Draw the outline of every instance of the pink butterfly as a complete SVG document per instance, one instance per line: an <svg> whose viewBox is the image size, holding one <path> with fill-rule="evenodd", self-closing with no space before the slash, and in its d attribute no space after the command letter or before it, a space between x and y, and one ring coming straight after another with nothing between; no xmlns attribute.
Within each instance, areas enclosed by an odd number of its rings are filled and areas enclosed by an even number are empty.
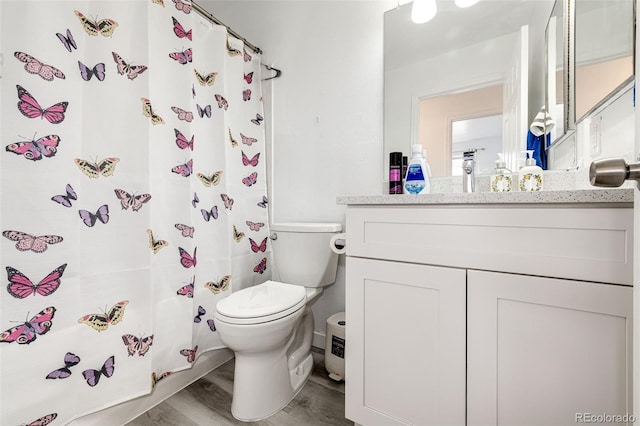
<svg viewBox="0 0 640 426"><path fill-rule="evenodd" d="M247 62L251 61L252 58L251 55L248 54L245 48L243 48L243 58L245 62Z"/></svg>
<svg viewBox="0 0 640 426"><path fill-rule="evenodd" d="M261 115L257 113L256 116L256 118L251 120L252 123L258 125L262 124L261 123L264 119Z"/></svg>
<svg viewBox="0 0 640 426"><path fill-rule="evenodd" d="M95 214L89 211L80 209L78 212L80 217L84 223L88 227L93 227L98 219L102 224L107 224L109 220L109 212L108 205L105 204L99 207Z"/></svg>
<svg viewBox="0 0 640 426"><path fill-rule="evenodd" d="M77 46L69 29L67 29L66 34L66 36L60 33L56 33L56 35L63 44L66 49L70 52L72 51L72 48L77 50Z"/></svg>
<svg viewBox="0 0 640 426"><path fill-rule="evenodd" d="M251 90L249 89L247 89L243 91L243 101L249 101L251 98Z"/></svg>
<svg viewBox="0 0 640 426"><path fill-rule="evenodd" d="M24 69L29 73L38 75L42 78L47 81L52 81L56 77L61 79L65 79L65 75L62 71L50 65L45 64L30 55L23 52L15 52L14 55L17 59L24 63L25 63Z"/></svg>
<svg viewBox="0 0 640 426"><path fill-rule="evenodd" d="M105 70L105 63L100 63L96 64L93 68L90 68L84 64L80 61L78 61L79 68L80 70L81 76L83 80L88 81L95 75L99 81L103 81L106 77Z"/></svg>
<svg viewBox="0 0 640 426"><path fill-rule="evenodd" d="M31 295L36 295L36 293L42 296L47 296L53 293L57 290L61 283L60 279L63 274L67 264L63 264L51 272L44 278L35 284L26 276L15 268L8 266L6 267L9 283L7 287L7 290L13 297L21 299L25 298Z"/></svg>
<svg viewBox="0 0 640 426"><path fill-rule="evenodd" d="M224 194L220 194L221 198L224 203L226 209L231 210L234 202L234 200L228 196L229 195L222 193Z"/></svg>
<svg viewBox="0 0 640 426"><path fill-rule="evenodd" d="M218 107L220 108L224 108L224 110L227 110L229 106L227 101L223 96L219 94L215 94L215 98L218 103Z"/></svg>
<svg viewBox="0 0 640 426"><path fill-rule="evenodd" d="M216 219L218 219L218 208L217 206L213 206L209 212L205 209L201 209L201 211L202 215L205 220L205 221L209 222L211 218Z"/></svg>
<svg viewBox="0 0 640 426"><path fill-rule="evenodd" d="M243 151L241 151L242 155L242 159L243 165L247 166L250 165L254 167L258 165L258 161L260 154L261 153L258 153L250 159L247 157Z"/></svg>
<svg viewBox="0 0 640 426"><path fill-rule="evenodd" d="M257 182L257 174L255 171L248 176L242 179L242 183L246 186L250 187L251 186Z"/></svg>
<svg viewBox="0 0 640 426"><path fill-rule="evenodd" d="M215 324L213 319L209 319L208 318L207 323L209 327L212 332L215 332L216 330Z"/></svg>
<svg viewBox="0 0 640 426"><path fill-rule="evenodd" d="M197 263L196 252L197 252L197 248L198 247L194 248L193 256L190 255L187 251L180 247L177 248L179 248L180 258L180 262L183 267L188 268L195 267Z"/></svg>
<svg viewBox="0 0 640 426"><path fill-rule="evenodd" d="M191 175L193 170L193 161L191 158L188 162L174 167L172 168L172 172L180 175L184 177L187 177Z"/></svg>
<svg viewBox="0 0 640 426"><path fill-rule="evenodd" d="M260 263L255 266L253 270L253 271L257 273L262 274L265 272L267 265L267 260L268 259L264 258L260 261Z"/></svg>
<svg viewBox="0 0 640 426"><path fill-rule="evenodd" d="M175 228L181 231L182 236L185 237L193 238L193 233L194 235L195 228L184 224L175 224Z"/></svg>
<svg viewBox="0 0 640 426"><path fill-rule="evenodd" d="M187 33L184 28L177 20L175 17L172 17L173 22L174 26L173 30L177 37L182 38L186 38L190 40L192 40L192 32L190 29Z"/></svg>
<svg viewBox="0 0 640 426"><path fill-rule="evenodd" d="M186 111L182 109L175 106L172 106L171 108L173 112L174 112L178 115L178 119L181 120L185 121L190 122L193 120L193 113L189 111Z"/></svg>
<svg viewBox="0 0 640 426"><path fill-rule="evenodd" d="M256 138L248 137L240 133L242 139L242 143L247 145L250 146L254 143L257 143L257 139Z"/></svg>
<svg viewBox="0 0 640 426"><path fill-rule="evenodd" d="M255 231L260 231L261 227L262 227L266 224L262 223L255 223L247 220L245 223L249 226L250 230Z"/></svg>
<svg viewBox="0 0 640 426"><path fill-rule="evenodd" d="M135 355L137 351L139 356L144 356L149 350L153 342L153 335L139 338L130 334L126 334L121 336L124 343L127 348L128 355L131 356Z"/></svg>
<svg viewBox="0 0 640 426"><path fill-rule="evenodd" d="M6 151L19 155L23 155L25 159L36 161L40 160L44 157L51 158L57 153L57 147L61 139L58 135L48 135L36 140L16 142L6 146Z"/></svg>
<svg viewBox="0 0 640 426"><path fill-rule="evenodd" d="M71 201L73 200L77 200L77 195L71 185L67 183L66 188L66 195L56 195L51 198L51 200L69 208L72 206Z"/></svg>
<svg viewBox="0 0 640 426"><path fill-rule="evenodd" d="M250 84L252 83L253 73L254 72L251 72L247 74L244 74L244 79L246 82L246 83Z"/></svg>
<svg viewBox="0 0 640 426"><path fill-rule="evenodd" d="M63 241L63 237L55 235L48 235L36 236L18 231L8 230L1 233L4 237L17 242L15 246L19 251L26 251L30 250L36 253L42 253L47 250L49 244L55 244Z"/></svg>
<svg viewBox="0 0 640 426"><path fill-rule="evenodd" d="M189 48L187 50L179 52L175 52L169 53L169 57L173 59L181 64L185 64L191 62L192 62L192 50L193 49Z"/></svg>
<svg viewBox="0 0 640 426"><path fill-rule="evenodd" d="M120 200L122 209L125 210L129 209L131 206L132 211L136 212L141 209L143 205L151 199L151 195L147 194L133 195L121 189L114 189L117 198Z"/></svg>
<svg viewBox="0 0 640 426"><path fill-rule="evenodd" d="M57 413L51 413L35 420L25 425L28 426L45 426L47 425L57 418Z"/></svg>
<svg viewBox="0 0 640 426"><path fill-rule="evenodd" d="M191 4L183 2L182 0L173 0L174 3L177 10L179 10L185 13L185 14L189 14L190 13L192 8Z"/></svg>
<svg viewBox="0 0 640 426"><path fill-rule="evenodd" d="M92 387L97 385L100 379L100 377L104 375L105 377L109 378L113 375L115 367L114 356L110 356L103 365L100 370L90 369L83 371L82 373L87 382L88 385Z"/></svg>
<svg viewBox="0 0 640 426"><path fill-rule="evenodd" d="M198 308L198 312L197 314L194 318L194 323L200 323L202 315L206 314L206 310L201 306L199 304Z"/></svg>
<svg viewBox="0 0 640 426"><path fill-rule="evenodd" d="M188 148L193 151L194 143L194 136L192 136L190 140L187 140L187 139L179 130L174 128L174 130L176 138L176 144L179 148L184 150Z"/></svg>
<svg viewBox="0 0 640 426"><path fill-rule="evenodd" d="M70 368L71 367L76 365L80 362L80 358L76 355L68 351L64 357L65 366L61 368L55 370L48 374L45 378L48 379L63 379L68 377L72 374Z"/></svg>
<svg viewBox="0 0 640 426"><path fill-rule="evenodd" d="M49 331L52 325L51 321L55 314L56 308L54 307L47 307L25 323L0 333L0 342L5 342L10 343L15 341L19 344L29 344L37 338L37 335L44 335Z"/></svg>
<svg viewBox="0 0 640 426"><path fill-rule="evenodd" d="M265 237L259 246L255 241L250 238L249 239L251 247L251 250L255 253L261 252L265 252L267 248L267 237Z"/></svg>
<svg viewBox="0 0 640 426"><path fill-rule="evenodd" d="M117 65L117 70L120 75L127 75L128 79L133 80L139 75L146 71L148 67L144 65L132 65L124 61L124 59L120 55L113 51L112 54L113 58Z"/></svg>
<svg viewBox="0 0 640 426"><path fill-rule="evenodd" d="M53 124L61 123L65 118L64 114L68 106L68 102L59 102L46 109L43 109L33 96L25 89L21 86L17 85L18 96L19 100L18 104L18 108L23 115L29 118L44 118L49 122Z"/></svg>
<svg viewBox="0 0 640 426"><path fill-rule="evenodd" d="M184 286L177 290L177 294L180 295L185 296L188 298L193 298L193 297L195 277L194 275L190 284Z"/></svg>
<svg viewBox="0 0 640 426"><path fill-rule="evenodd" d="M192 362L196 360L196 352L198 352L198 345L197 345L192 349L183 349L180 351L180 355L183 355L187 357L187 362L191 363Z"/></svg>
<svg viewBox="0 0 640 426"><path fill-rule="evenodd" d="M212 113L211 106L212 105L207 105L203 108L198 104L196 104L198 113L201 118L203 118L205 114L208 118L210 118Z"/></svg>
<svg viewBox="0 0 640 426"><path fill-rule="evenodd" d="M268 203L268 198L265 196L263 196L262 199L262 201L257 203L258 206L262 208L266 208Z"/></svg>

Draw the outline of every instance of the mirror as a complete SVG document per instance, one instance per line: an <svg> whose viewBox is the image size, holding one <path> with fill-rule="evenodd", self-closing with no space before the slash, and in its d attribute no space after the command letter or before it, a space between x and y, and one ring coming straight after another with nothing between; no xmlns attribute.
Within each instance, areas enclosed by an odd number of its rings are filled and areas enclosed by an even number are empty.
<svg viewBox="0 0 640 426"><path fill-rule="evenodd" d="M505 152L505 157L512 168L516 168L519 151L525 149L528 118L529 71L536 72L540 82L534 102L536 111L543 103L544 45L544 29L554 0L483 0L468 8L458 8L452 0L437 0L438 12L432 20L424 24L414 24L410 18L412 4L408 3L386 12L384 18L384 179L388 178L389 152L400 151L408 155L412 143L423 143L433 176L451 176L455 167L454 158L462 146L452 148L453 123L463 120L473 120L503 114L501 139L505 142L498 150ZM426 108L421 102L434 102L478 90L497 91L498 107L491 102L476 102L476 107L459 104L444 117L440 117L437 128L422 120ZM495 153L490 154L488 144L482 152L489 164L479 164L476 173L494 166ZM527 67L532 55L540 58L533 71ZM521 61L514 67L514 58ZM518 99L510 103L504 99ZM503 105L508 105L506 113ZM479 130L481 136L485 130Z"/></svg>
<svg viewBox="0 0 640 426"><path fill-rule="evenodd" d="M581 120L632 80L634 75L634 0L575 0L575 112L576 122Z"/></svg>
<svg viewBox="0 0 640 426"><path fill-rule="evenodd" d="M632 83L634 78L634 61L635 19L634 0L556 0L546 31L546 56L547 66L545 102L556 125L551 132L551 146L564 140L563 136L575 128L578 123Z"/></svg>

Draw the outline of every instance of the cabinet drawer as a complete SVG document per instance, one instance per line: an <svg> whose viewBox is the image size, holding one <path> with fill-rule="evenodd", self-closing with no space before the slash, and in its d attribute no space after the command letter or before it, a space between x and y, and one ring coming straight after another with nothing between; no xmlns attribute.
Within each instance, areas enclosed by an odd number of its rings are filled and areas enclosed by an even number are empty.
<svg viewBox="0 0 640 426"><path fill-rule="evenodd" d="M479 205L462 207L442 206L350 206L347 212L347 230L348 234L347 255L352 256L494 271L632 285L633 233L633 208L534 207L510 206L490 207Z"/></svg>

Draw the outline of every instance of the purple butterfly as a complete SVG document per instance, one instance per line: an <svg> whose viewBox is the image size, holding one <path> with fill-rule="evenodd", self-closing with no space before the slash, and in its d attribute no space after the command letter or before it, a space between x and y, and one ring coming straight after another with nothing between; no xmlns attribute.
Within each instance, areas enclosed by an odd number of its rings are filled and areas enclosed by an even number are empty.
<svg viewBox="0 0 640 426"><path fill-rule="evenodd" d="M202 118L203 118L205 114L209 119L211 116L212 112L211 105L208 105L203 108L198 104L196 104L199 116Z"/></svg>
<svg viewBox="0 0 640 426"><path fill-rule="evenodd" d="M191 175L193 170L193 161L191 158L188 162L174 167L172 168L172 172L180 175L184 177L187 177Z"/></svg>
<svg viewBox="0 0 640 426"><path fill-rule="evenodd" d="M88 385L92 387L97 385L102 375L108 378L112 376L114 372L115 365L114 360L114 356L112 356L107 359L103 365L100 370L89 369L82 372L83 375L86 380Z"/></svg>
<svg viewBox="0 0 640 426"><path fill-rule="evenodd" d="M251 98L251 90L249 89L247 89L243 91L243 101L249 101Z"/></svg>
<svg viewBox="0 0 640 426"><path fill-rule="evenodd" d="M80 61L78 61L81 76L83 80L88 81L95 75L99 81L103 81L105 78L105 63L100 63L96 64L93 68L90 68L84 64Z"/></svg>
<svg viewBox="0 0 640 426"><path fill-rule="evenodd" d="M262 208L266 208L268 203L268 198L265 196L262 197L262 202L258 202L257 205Z"/></svg>
<svg viewBox="0 0 640 426"><path fill-rule="evenodd" d="M63 379L68 377L72 374L69 368L76 365L80 362L80 358L71 352L67 352L65 356L64 355L64 360L65 366L61 368L55 370L50 373L46 376L46 379Z"/></svg>
<svg viewBox="0 0 640 426"><path fill-rule="evenodd" d="M266 271L267 267L267 258L265 257L254 267L253 271L257 273L262 274Z"/></svg>
<svg viewBox="0 0 640 426"><path fill-rule="evenodd" d="M6 151L19 155L23 155L26 160L38 161L45 157L49 158L55 156L58 145L61 139L58 135L48 135L36 140L16 142L6 146Z"/></svg>
<svg viewBox="0 0 640 426"><path fill-rule="evenodd" d="M211 218L216 219L218 219L218 208L217 206L213 206L209 212L205 209L201 209L201 211L202 215L205 220L205 221L209 222Z"/></svg>
<svg viewBox="0 0 640 426"><path fill-rule="evenodd" d="M205 314L206 314L206 310L201 306L199 304L198 309L198 313L194 318L194 323L200 323L201 321L201 316Z"/></svg>
<svg viewBox="0 0 640 426"><path fill-rule="evenodd" d="M196 208L197 203L200 201L198 196L196 192L194 192L193 201L192 199L192 204L193 208Z"/></svg>
<svg viewBox="0 0 640 426"><path fill-rule="evenodd" d="M72 51L72 48L77 50L77 46L69 29L67 29L66 32L66 36L60 33L56 33L56 35L63 44L66 49L70 52Z"/></svg>
<svg viewBox="0 0 640 426"><path fill-rule="evenodd" d="M51 198L51 200L69 208L72 206L71 200L77 200L77 195L71 185L67 183L66 188L66 195L56 195Z"/></svg>
<svg viewBox="0 0 640 426"><path fill-rule="evenodd" d="M257 172L253 172L248 176L242 179L242 183L246 186L250 187L251 186L257 182Z"/></svg>
<svg viewBox="0 0 640 426"><path fill-rule="evenodd" d="M44 335L49 331L52 325L52 321L51 321L55 314L56 308L52 306L46 308L25 323L0 333L0 342L5 342L10 343L15 341L19 344L29 344L37 338L37 335Z"/></svg>
<svg viewBox="0 0 640 426"><path fill-rule="evenodd" d="M181 64L185 64L189 62L192 62L192 50L191 48L187 49L187 50L179 52L175 52L169 53L169 57L173 59Z"/></svg>
<svg viewBox="0 0 640 426"><path fill-rule="evenodd" d="M252 123L258 125L262 124L261 123L264 119L261 115L257 113L256 116L256 118L251 120Z"/></svg>
<svg viewBox="0 0 640 426"><path fill-rule="evenodd" d="M100 206L96 213L94 214L86 210L79 210L78 212L80 217L83 221L85 225L89 227L93 227L98 220L104 224L108 223L109 219L109 212L108 205L104 205Z"/></svg>
<svg viewBox="0 0 640 426"><path fill-rule="evenodd" d="M212 332L215 332L216 330L215 324L213 319L209 319L208 318L207 323L209 327Z"/></svg>

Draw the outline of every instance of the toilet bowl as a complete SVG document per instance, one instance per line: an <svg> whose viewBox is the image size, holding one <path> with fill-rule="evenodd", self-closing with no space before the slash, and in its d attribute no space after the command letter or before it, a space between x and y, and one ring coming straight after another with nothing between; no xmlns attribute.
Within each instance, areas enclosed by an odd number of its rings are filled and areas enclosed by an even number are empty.
<svg viewBox="0 0 640 426"><path fill-rule="evenodd" d="M341 224L274 224L271 228L277 239L272 240L274 261L280 281L270 280L258 285L240 290L219 301L214 316L221 341L236 353L233 398L231 410L234 417L242 421L255 421L271 416L286 406L303 386L313 370L311 348L314 326L310 302L322 292L322 288L334 282L337 268L337 255L329 249L330 238L341 230Z"/></svg>

